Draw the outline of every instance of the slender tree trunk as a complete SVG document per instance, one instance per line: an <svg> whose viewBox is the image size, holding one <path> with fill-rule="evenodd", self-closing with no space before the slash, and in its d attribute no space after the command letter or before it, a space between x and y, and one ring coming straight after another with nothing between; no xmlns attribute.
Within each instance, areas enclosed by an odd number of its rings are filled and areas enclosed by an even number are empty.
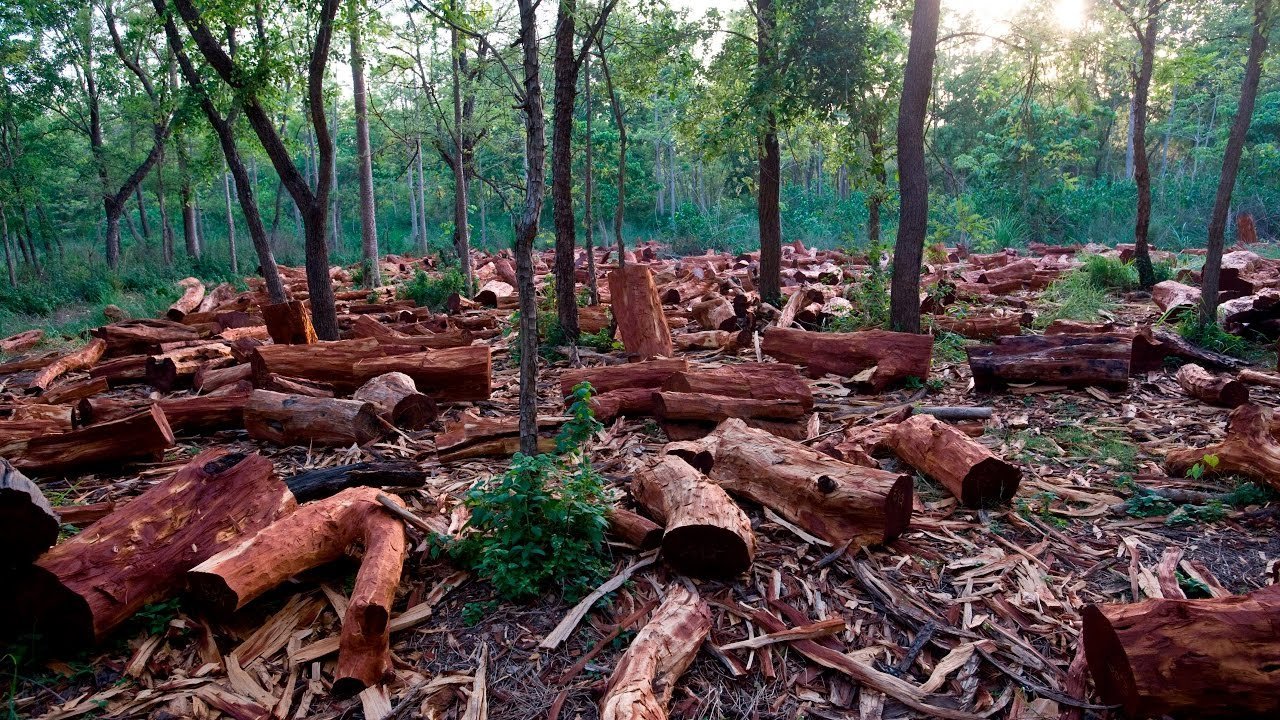
<svg viewBox="0 0 1280 720"><path fill-rule="evenodd" d="M627 136L623 109L613 84L606 53L602 47L599 54L601 68L609 95L612 112L619 135L619 153L617 187L617 199L614 215L614 230L619 266L625 265L625 243L623 235L623 225L625 205L626 153Z"/></svg>
<svg viewBox="0 0 1280 720"><path fill-rule="evenodd" d="M178 152L178 167L180 179L180 202L182 206L182 213L184 240L187 255L189 259L199 259L201 255L195 209L194 196L189 168L188 152L186 146L185 139L179 139L177 144Z"/></svg>
<svg viewBox="0 0 1280 720"><path fill-rule="evenodd" d="M234 217L232 209L231 196L231 177L224 164L223 182L224 186L224 199L226 215L229 255L231 271L235 276L239 274Z"/></svg>
<svg viewBox="0 0 1280 720"><path fill-rule="evenodd" d="M1174 122L1177 107L1178 87L1178 83L1173 82L1171 92L1170 111L1166 122L1166 126L1162 146L1162 152L1160 174L1160 178L1163 184L1168 168L1169 150Z"/></svg>
<svg viewBox="0 0 1280 720"><path fill-rule="evenodd" d="M776 113L770 108L765 114L763 131L758 141L759 167L757 210L760 254L758 290L762 301L777 304L781 298L781 229L780 206L781 162ZM757 60L761 75L767 78L775 71L776 53L774 34L776 23L774 0L757 0Z"/></svg>
<svg viewBox="0 0 1280 720"><path fill-rule="evenodd" d="M141 231L143 237L145 241L149 242L150 238L150 229L145 206L142 186L139 184L135 189L135 193Z"/></svg>
<svg viewBox="0 0 1280 720"><path fill-rule="evenodd" d="M1244 146L1252 118L1271 26L1272 0L1254 0L1254 19L1237 112L1232 124L1224 154L1224 159L1208 230L1208 247L1202 275L1202 300L1200 320L1203 324L1216 323L1221 264L1229 208Z"/></svg>
<svg viewBox="0 0 1280 720"><path fill-rule="evenodd" d="M1137 187L1137 211L1136 215L1134 263L1139 275L1140 287L1150 289L1155 283L1154 271L1150 255L1149 236L1152 203L1150 170L1146 144L1147 108L1150 84L1153 72L1154 57L1160 8L1165 0L1148 0L1146 22L1140 41L1142 52L1141 65L1135 78L1134 111L1134 177Z"/></svg>
<svg viewBox="0 0 1280 720"><path fill-rule="evenodd" d="M1136 173L1136 146L1135 142L1136 134L1136 96L1131 98L1129 105L1129 113L1126 136L1125 165L1125 179L1134 181Z"/></svg>
<svg viewBox="0 0 1280 720"><path fill-rule="evenodd" d="M572 133L579 66L575 58L575 28L576 0L560 0L556 22L554 60L554 91L552 121L552 183L551 188L555 234L555 266L554 270L558 324L567 342L575 343L579 337L575 270L576 228L572 189Z"/></svg>
<svg viewBox="0 0 1280 720"><path fill-rule="evenodd" d="M899 224L895 247L891 293L891 320L894 330L916 333L920 332L920 307L919 288L921 264L928 217L928 181L924 149L924 131L927 108L931 88L939 19L939 0L915 0L907 62L904 75L897 130L898 158L901 204Z"/></svg>
<svg viewBox="0 0 1280 720"><path fill-rule="evenodd" d="M423 167L423 148L421 138L419 136L417 146L416 168L417 172L418 210L420 219L419 225L421 230L419 241L421 251L425 257L429 250L429 245L427 223L427 213L425 199L425 179Z"/></svg>
<svg viewBox="0 0 1280 720"><path fill-rule="evenodd" d="M526 136L526 192L524 209L516 224L515 250L520 312L520 449L527 455L537 454L538 331L533 262L533 245L536 237L544 197L545 129L540 73L539 40L536 16L536 0L518 0L520 19L520 39L524 69L523 90L520 96L524 112Z"/></svg>
<svg viewBox="0 0 1280 720"><path fill-rule="evenodd" d="M881 241L881 209L887 187L887 172L885 167L884 148L881 137L878 119L867 123L864 133L868 143L874 186L867 196L866 204L868 211L868 240L870 245L878 245Z"/></svg>
<svg viewBox="0 0 1280 720"><path fill-rule="evenodd" d="M11 245L9 230L7 220L7 210L1 202L0 205L0 239L3 240L8 277L11 287L17 288L17 273L14 255Z"/></svg>
<svg viewBox="0 0 1280 720"><path fill-rule="evenodd" d="M452 93L454 128L453 138L454 148L454 161L453 166L455 187L454 200L454 242L468 296L476 292L470 252L470 233L468 213L468 173L467 169L468 151L465 142L466 135L461 88L461 79L463 72L461 57L464 51L459 31L453 26L451 34Z"/></svg>
<svg viewBox="0 0 1280 720"><path fill-rule="evenodd" d="M382 286L380 270L372 165L372 154L369 134L367 92L365 81L365 64L361 46L360 27L361 22L359 0L349 0L349 28L358 162L362 255L364 267L363 277L366 287L375 288Z"/></svg>
<svg viewBox="0 0 1280 720"><path fill-rule="evenodd" d="M585 148L584 189L584 227L585 237L584 242L588 265L588 284L591 303L594 305L599 303L599 298L594 251L593 203L594 179L592 122L593 113L592 100L592 80L589 54L584 58Z"/></svg>
<svg viewBox="0 0 1280 720"><path fill-rule="evenodd" d="M337 143L340 93L334 92L332 120L330 124L330 151L333 159L330 169L330 200L331 204L330 219L332 227L329 236L329 253L335 253L344 247L339 201L337 165Z"/></svg>
<svg viewBox="0 0 1280 720"><path fill-rule="evenodd" d="M415 182L416 174L414 167L414 160L417 152L413 150L408 160L406 171L407 186L409 195L409 205L411 216L411 244L415 247L420 246L421 231L419 226L420 218L418 212L416 184Z"/></svg>

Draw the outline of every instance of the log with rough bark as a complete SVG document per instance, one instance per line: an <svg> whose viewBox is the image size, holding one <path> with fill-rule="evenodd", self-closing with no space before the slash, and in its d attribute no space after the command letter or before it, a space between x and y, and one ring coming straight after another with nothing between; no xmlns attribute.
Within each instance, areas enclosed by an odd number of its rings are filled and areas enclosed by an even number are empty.
<svg viewBox="0 0 1280 720"><path fill-rule="evenodd" d="M1280 388L1280 376L1260 372L1248 369L1243 369L1238 374L1238 378L1243 381L1258 385Z"/></svg>
<svg viewBox="0 0 1280 720"><path fill-rule="evenodd" d="M561 390L563 395L569 396L575 386L583 382L589 382L596 393L601 394L625 388L661 388L674 374L689 370L688 360L682 358L666 358L649 361L599 367L568 370L561 374Z"/></svg>
<svg viewBox="0 0 1280 720"><path fill-rule="evenodd" d="M1230 377L1215 375L1197 364L1185 364L1176 373L1177 382L1188 395L1209 404L1224 407L1233 408L1249 402L1249 388L1241 381Z"/></svg>
<svg viewBox="0 0 1280 720"><path fill-rule="evenodd" d="M664 390L686 393L701 393L736 398L748 398L758 400L786 400L798 403L807 411L813 408L812 390L795 365L783 363L769 363L749 362L705 370L693 370L677 373L667 380L663 385Z"/></svg>
<svg viewBox="0 0 1280 720"><path fill-rule="evenodd" d="M146 368L149 355L129 355L101 362L89 371L90 378L105 380L111 388L134 384L146 383Z"/></svg>
<svg viewBox="0 0 1280 720"><path fill-rule="evenodd" d="M58 378L69 372L87 369L96 364L103 356L108 344L103 340L96 338L82 348L62 356L44 368L30 381L26 390L28 394L41 394Z"/></svg>
<svg viewBox="0 0 1280 720"><path fill-rule="evenodd" d="M896 425L886 436L886 443L900 458L915 469L936 480L964 504L971 507L981 507L1006 502L1015 494L1021 479L1021 469L998 456L960 431L930 416L921 414L911 417Z"/></svg>
<svg viewBox="0 0 1280 720"><path fill-rule="evenodd" d="M728 347L734 342L734 334L728 331L717 330L686 333L673 336L673 342L676 348L681 351L720 350Z"/></svg>
<svg viewBox="0 0 1280 720"><path fill-rule="evenodd" d="M434 421L437 416L437 409L434 400L418 391L412 378L403 373L393 372L377 376L369 380L352 395L352 399L373 404L381 417L397 427L409 430L420 430Z"/></svg>
<svg viewBox="0 0 1280 720"><path fill-rule="evenodd" d="M127 460L160 460L165 450L175 445L174 436L163 411L157 404L151 407L124 418L64 433L45 435L31 438L13 460L14 465L28 472L50 473L110 464L114 465Z"/></svg>
<svg viewBox="0 0 1280 720"><path fill-rule="evenodd" d="M310 315L304 303L298 300L292 300L281 303L262 305L261 310L268 332L276 345L309 345L319 341L311 321Z"/></svg>
<svg viewBox="0 0 1280 720"><path fill-rule="evenodd" d="M1121 334L1085 335L1062 335L1047 336L1021 336L1000 338L993 344L967 348L976 391L989 391L1010 383L1038 382L1053 385L1098 385L1113 388L1124 388L1128 385L1133 340Z"/></svg>
<svg viewBox="0 0 1280 720"><path fill-rule="evenodd" d="M53 404L62 404L73 403L85 397L91 397L106 392L110 387L110 383L106 378L98 377L92 377L77 381L59 384L48 389L42 394L41 399L46 402Z"/></svg>
<svg viewBox="0 0 1280 720"><path fill-rule="evenodd" d="M425 350L467 346L472 344L477 335L465 329L453 329L425 334L410 334L396 330L367 315L355 315L351 323L351 331L357 337L374 338L381 345L388 349L385 354L399 354L407 352L419 352Z"/></svg>
<svg viewBox="0 0 1280 720"><path fill-rule="evenodd" d="M996 267L991 268L978 273L977 281L989 285L998 285L1015 281L1024 282L1031 279L1038 267L1036 261L1031 259L1021 259Z"/></svg>
<svg viewBox="0 0 1280 720"><path fill-rule="evenodd" d="M435 444L440 462L448 462L476 457L497 456L510 456L519 450L519 419L515 417L481 417L470 410L461 414L458 420L445 422L443 431L435 435ZM567 418L563 417L540 417L538 421L539 433L538 446L539 452L548 452L554 448L554 434Z"/></svg>
<svg viewBox="0 0 1280 720"><path fill-rule="evenodd" d="M1280 716L1280 693L1275 692L1280 676L1277 627L1280 622L1280 586L1271 585L1245 595L1206 599L1150 599L1131 604L1087 605L1083 610L1082 645L1098 693L1104 703L1121 705L1125 714L1131 717L1242 718Z"/></svg>
<svg viewBox="0 0 1280 720"><path fill-rule="evenodd" d="M603 423L611 422L621 416L635 417L642 416L651 416L655 414L655 389L642 387L618 389L592 396L590 406L596 419Z"/></svg>
<svg viewBox="0 0 1280 720"><path fill-rule="evenodd" d="M15 334L6 338L0 339L0 353L15 354L24 352L30 349L36 345L44 338L45 332L40 329L34 329Z"/></svg>
<svg viewBox="0 0 1280 720"><path fill-rule="evenodd" d="M888 542L901 534L909 524L912 507L912 484L909 476L840 462L797 442L782 439L762 430L751 428L737 418L723 423L701 443L710 453L709 477L730 492L771 508L787 519L819 537L838 545L850 540L858 545ZM689 460L684 449L677 453Z"/></svg>
<svg viewBox="0 0 1280 720"><path fill-rule="evenodd" d="M264 382L255 386L259 389L270 390L276 392L320 398L332 398L336 396L334 385L328 383L300 378L292 378L274 374L269 374Z"/></svg>
<svg viewBox="0 0 1280 720"><path fill-rule="evenodd" d="M1236 358L1203 349L1189 342L1180 335L1148 326L1140 326L1122 334L1132 333L1133 343L1130 371L1134 374L1162 369L1166 358L1175 357L1207 367L1222 369L1234 369L1243 367L1246 363Z"/></svg>
<svg viewBox="0 0 1280 720"><path fill-rule="evenodd" d="M492 389L492 351L488 345L473 345L382 357L372 357L357 361L353 368L354 377L362 382L377 376L394 372L403 373L411 378L419 391L439 402L475 401L489 399Z"/></svg>
<svg viewBox="0 0 1280 720"><path fill-rule="evenodd" d="M732 304L722 297L718 296L695 304L691 308L691 313L694 320L705 331L723 330L724 331L735 330L737 326L737 319Z"/></svg>
<svg viewBox="0 0 1280 720"><path fill-rule="evenodd" d="M1152 289L1152 300L1163 313L1194 311L1200 304L1202 295L1200 289L1171 280L1166 280L1156 284Z"/></svg>
<svg viewBox="0 0 1280 720"><path fill-rule="evenodd" d="M284 445L364 445L382 437L387 427L371 403L331 398L318 398L280 393L266 390L254 390L244 407L244 424L251 437Z"/></svg>
<svg viewBox="0 0 1280 720"><path fill-rule="evenodd" d="M783 439L797 441L805 440L817 435L820 422L817 414L811 414L806 417L796 420L779 420L756 418L741 418L748 427L761 430ZM710 421L682 421L664 420L659 424L670 441L694 440L705 437L716 430L718 423Z"/></svg>
<svg viewBox="0 0 1280 720"><path fill-rule="evenodd" d="M1212 466L1204 465L1207 474L1239 474L1280 489L1280 444L1273 435L1271 409L1253 404L1242 404L1230 412L1225 439L1218 443L1204 448L1189 448L1171 451L1166 455L1164 466L1171 476L1183 476L1195 465L1203 462L1206 455L1216 456L1218 462Z"/></svg>
<svg viewBox="0 0 1280 720"><path fill-rule="evenodd" d="M669 391L656 391L653 398L655 414L664 421L687 422L705 422L718 423L729 418L778 420L798 420L807 416L807 410L799 401L790 399L761 399L729 397L704 393L689 393Z"/></svg>
<svg viewBox="0 0 1280 720"><path fill-rule="evenodd" d="M148 383L162 392L167 392L180 385L189 385L197 372L204 368L214 369L234 365L235 361L228 345L221 343L207 343L174 350L158 355L148 357L145 368L145 375Z"/></svg>
<svg viewBox="0 0 1280 720"><path fill-rule="evenodd" d="M310 344L273 344L256 347L249 354L255 385L262 388L271 374L323 382L353 390L360 384L355 375L354 366L357 361L386 356L383 347L374 338L361 338L352 340L320 341Z"/></svg>
<svg viewBox="0 0 1280 720"><path fill-rule="evenodd" d="M749 519L720 486L710 481L679 456L668 455L652 468L638 473L631 487L633 497L665 530L661 542L663 559L680 573L697 577L734 577L746 571L754 558L755 542Z"/></svg>
<svg viewBox="0 0 1280 720"><path fill-rule="evenodd" d="M38 486L3 458L0 458L0 575L8 568L28 565L57 541L60 524L58 517Z"/></svg>
<svg viewBox="0 0 1280 720"><path fill-rule="evenodd" d="M389 461L385 462L366 462L308 470L292 476L284 481L299 502L307 502L331 496L345 489L364 486L381 488L394 486L415 487L422 485L426 475L415 463L408 461Z"/></svg>
<svg viewBox="0 0 1280 720"><path fill-rule="evenodd" d="M176 433L197 433L244 428L243 411L253 389L236 388L236 392L215 395L187 396L159 400L153 403L163 411L171 429ZM72 422L75 427L86 427L127 417L140 411L142 407L137 401L121 398L98 397L82 399L72 410Z"/></svg>
<svg viewBox="0 0 1280 720"><path fill-rule="evenodd" d="M855 383L868 386L872 391L879 392L889 385L914 377L923 380L928 378L933 344L932 336L876 330L845 333L815 332L785 328L771 327L763 334L762 351L780 360L805 366L812 378L830 374L852 377Z"/></svg>
<svg viewBox="0 0 1280 720"><path fill-rule="evenodd" d="M495 279L487 282L477 292L473 299L483 307L496 308L515 298L515 287L502 280Z"/></svg>
<svg viewBox="0 0 1280 720"><path fill-rule="evenodd" d="M275 474L270 461L258 455L234 455L222 450L208 450L172 475L78 534L61 543L39 558L32 582L23 584L18 604L26 621L36 620L45 636L80 645L98 641L145 605L165 599L181 589L184 574L194 566L266 526L295 507L294 497Z"/></svg>
<svg viewBox="0 0 1280 720"><path fill-rule="evenodd" d="M379 683L390 668L389 642L391 605L401 574L405 552L405 535L403 522L383 509L378 501L379 490L365 487L347 489L329 498L307 504L191 569L187 576L196 594L224 612L235 611L299 573L340 559L353 544L361 545L364 551L352 594L343 618L338 661L334 676L334 691L346 696Z"/></svg>
<svg viewBox="0 0 1280 720"><path fill-rule="evenodd" d="M647 518L623 508L615 507L610 509L608 517L609 524L608 531L609 535L642 550L648 550L659 546L663 532L663 528Z"/></svg>
<svg viewBox="0 0 1280 720"><path fill-rule="evenodd" d="M90 330L91 336L104 340L107 344L106 357L117 357L125 355L148 355L160 353L160 346L165 343L199 339L202 333L196 328L166 320L151 320L141 319L120 322Z"/></svg>
<svg viewBox="0 0 1280 720"><path fill-rule="evenodd" d="M629 355L644 360L655 357L671 357L674 353L670 332L650 269L646 265L629 264L609 272L608 279L611 301L611 310L616 321L619 335Z"/></svg>
<svg viewBox="0 0 1280 720"><path fill-rule="evenodd" d="M692 663L711 629L710 607L696 593L677 583L672 583L667 588L665 600L649 621L638 633L615 667L600 703L600 720L666 720L668 708L678 680Z"/></svg>
<svg viewBox="0 0 1280 720"><path fill-rule="evenodd" d="M1004 336L1016 336L1021 334L1021 326L1027 321L1021 314L1007 314L1003 315L978 315L960 318L944 315L933 315L933 324L938 330L955 333L969 339L990 340Z"/></svg>
<svg viewBox="0 0 1280 720"><path fill-rule="evenodd" d="M198 310L207 293L204 285L198 278L188 277L177 283L185 289L183 295L171 305L166 314L167 319L176 322L182 322L187 315Z"/></svg>
<svg viewBox="0 0 1280 720"><path fill-rule="evenodd" d="M205 366L197 370L193 377L192 382L194 389L200 392L212 392L222 387L233 384L241 380L252 380L252 367L249 363L230 366L220 367Z"/></svg>

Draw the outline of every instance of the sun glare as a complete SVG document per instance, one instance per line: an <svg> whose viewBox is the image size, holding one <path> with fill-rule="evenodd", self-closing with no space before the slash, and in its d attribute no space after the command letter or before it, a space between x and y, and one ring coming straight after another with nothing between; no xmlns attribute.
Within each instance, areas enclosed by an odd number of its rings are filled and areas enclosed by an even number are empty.
<svg viewBox="0 0 1280 720"><path fill-rule="evenodd" d="M944 17L949 12L970 16L978 20L993 23L1010 21L1028 4L1027 0L942 0ZM1051 0L1050 20L1061 30L1074 31L1081 29L1085 24L1087 13L1086 0Z"/></svg>

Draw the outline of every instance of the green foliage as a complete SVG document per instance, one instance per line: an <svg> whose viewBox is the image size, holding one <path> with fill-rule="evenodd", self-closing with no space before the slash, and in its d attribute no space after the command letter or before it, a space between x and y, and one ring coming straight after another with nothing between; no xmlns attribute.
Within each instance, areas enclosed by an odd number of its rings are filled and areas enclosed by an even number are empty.
<svg viewBox="0 0 1280 720"><path fill-rule="evenodd" d="M422 270L418 270L412 279L399 288L397 295L400 299L413 300L417 306L429 308L433 311L438 312L443 310L448 299L453 293L461 294L465 288L465 279L457 268L448 268L437 277L432 277Z"/></svg>
<svg viewBox="0 0 1280 720"><path fill-rule="evenodd" d="M1047 491L1035 493L1030 500L1023 498L1018 499L1016 505L1018 513L1025 518L1030 518L1034 513L1042 521L1054 527L1061 529L1067 527L1068 523L1066 519L1053 514L1051 510L1053 503L1060 499L1057 494Z"/></svg>
<svg viewBox="0 0 1280 720"><path fill-rule="evenodd" d="M1041 328L1046 327L1055 320L1064 319L1090 322L1098 320L1102 313L1114 309L1115 305L1108 295L1106 290L1094 284L1087 273L1077 270L1056 281L1047 288L1041 297L1046 307L1037 317L1035 325Z"/></svg>
<svg viewBox="0 0 1280 720"><path fill-rule="evenodd" d="M1196 313L1186 313L1177 325L1178 334L1193 344L1208 350L1242 358L1248 356L1250 351L1249 343L1239 336L1228 333L1215 323L1201 323Z"/></svg>
<svg viewBox="0 0 1280 720"><path fill-rule="evenodd" d="M485 601L483 602L470 602L464 605L462 609L461 616L463 622L466 627L473 627L481 622L485 616L496 610L499 606L498 601Z"/></svg>
<svg viewBox="0 0 1280 720"><path fill-rule="evenodd" d="M1226 512L1223 503L1216 501L1212 501L1204 505L1184 504L1169 514L1165 521L1165 525L1173 527L1189 525L1198 522L1217 522L1225 518Z"/></svg>
<svg viewBox="0 0 1280 720"><path fill-rule="evenodd" d="M874 243L866 248L869 269L866 274L851 284L845 294L845 298L851 303L851 308L837 314L826 322L824 330L832 332L849 332L877 328L888 328L890 319L889 294L890 271L881 265L885 254L884 246Z"/></svg>
<svg viewBox="0 0 1280 720"><path fill-rule="evenodd" d="M134 617L135 621L140 622L149 634L153 635L160 634L166 631L171 621L176 618L180 608L180 600L176 598L170 600L154 603L144 606Z"/></svg>
<svg viewBox="0 0 1280 720"><path fill-rule="evenodd" d="M617 350L623 349L622 343L614 339L609 327L605 327L595 333L582 333L580 336L580 344L591 348L601 352L611 352Z"/></svg>
<svg viewBox="0 0 1280 720"><path fill-rule="evenodd" d="M1104 290L1123 292L1132 290L1138 286L1139 282L1137 271L1132 262L1125 263L1116 258L1099 255L1089 255L1080 271L1084 273L1091 285Z"/></svg>
<svg viewBox="0 0 1280 720"><path fill-rule="evenodd" d="M1255 505L1260 505L1276 501L1280 496L1274 489L1266 485L1259 485L1250 481L1245 481L1228 493L1225 502L1233 506L1240 507Z"/></svg>
<svg viewBox="0 0 1280 720"><path fill-rule="evenodd" d="M1141 488L1137 493L1126 500L1125 505L1126 513L1132 517L1145 518L1164 516L1170 515L1175 509L1175 505L1171 501Z"/></svg>
<svg viewBox="0 0 1280 720"><path fill-rule="evenodd" d="M953 364L966 362L967 358L966 348L967 340L959 334L944 331L935 336L933 356L936 360Z"/></svg>
<svg viewBox="0 0 1280 720"><path fill-rule="evenodd" d="M1206 584L1188 576L1180 570L1175 570L1175 576L1179 586L1184 592L1188 599L1208 598L1212 597L1210 589Z"/></svg>

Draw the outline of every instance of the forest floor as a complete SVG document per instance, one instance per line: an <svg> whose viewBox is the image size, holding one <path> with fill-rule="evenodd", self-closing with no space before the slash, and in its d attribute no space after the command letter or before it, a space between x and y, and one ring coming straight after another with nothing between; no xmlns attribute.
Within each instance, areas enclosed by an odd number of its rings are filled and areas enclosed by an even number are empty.
<svg viewBox="0 0 1280 720"><path fill-rule="evenodd" d="M909 530L890 544L843 553L758 506L743 502L757 536L757 553L749 574L727 581L696 581L699 593L712 605L712 643L722 646L757 633L737 608L783 602L795 610L789 626L838 614L848 625L836 638L852 657L950 698L957 709L993 717L1091 717L1110 711L1077 707L1090 698L1079 637L1080 607L1159 594L1156 566L1173 550L1235 594L1263 586L1280 552L1275 504L1263 499L1190 518L1143 514L1126 505L1137 478L1167 487L1226 492L1240 484L1233 479L1165 478L1160 462L1169 449L1206 446L1222 437L1228 411L1187 399L1168 369L1133 378L1125 392L1023 385L994 393L974 393L964 355L935 353L929 383L876 395L859 395L830 377L811 382L823 433L885 416L905 403L995 408L980 442L1023 469L1022 484L1011 504L980 510L965 508L936 483L915 474L916 501ZM227 620L205 618L193 603L173 601L150 607L98 649L50 658L35 639L9 648L1 667L9 717L217 717L219 712L191 696L200 679L228 683L239 694L275 699L279 717L362 718L370 699L331 697L326 662L293 664L283 643L255 663L248 678L227 679L214 662L266 625L285 627L292 648L336 635L340 621L331 598L350 590L355 563L318 570L269 594ZM618 622L655 601L675 573L660 563L647 566L596 609L562 647L548 652L537 645L571 607L555 596L525 606L497 601L484 578L465 577L418 546L409 554L395 610L436 599L430 619L392 637L397 680L384 689L393 706L419 681L441 678L447 690L403 717L460 717L483 649L487 648L488 718L594 718L604 684L642 622L612 632ZM897 701L808 661L785 642L736 654L744 672L736 674L709 652L701 652L673 691L672 718L890 718L918 716ZM450 497L456 502L475 481L505 469L505 461L485 460L440 464L434 460L433 430L401 434L365 448L326 450L253 443L241 430L181 439L163 463L41 482L55 506L127 500L210 444L256 450L273 460L279 474L372 459L412 459L428 473L425 485L402 496L419 511ZM625 418L609 425L592 446L593 465L623 493L632 476L657 458L667 438L653 420ZM493 398L470 405L485 415L516 415L517 372L506 353L508 338L495 338ZM1110 311L1120 326L1154 323L1162 315L1146 296L1133 294ZM568 363L543 363L539 386L542 412L561 411L559 377ZM681 353L701 368L756 359L755 351ZM561 679L562 674L610 633L614 635L575 678ZM1253 403L1280 407L1280 391L1252 386ZM614 547L615 570L636 561L634 548ZM1055 310L1033 293L1029 310L1045 313ZM1178 571L1189 597L1204 588ZM885 469L911 470L888 458ZM463 407L453 405L440 418L456 416Z"/></svg>

